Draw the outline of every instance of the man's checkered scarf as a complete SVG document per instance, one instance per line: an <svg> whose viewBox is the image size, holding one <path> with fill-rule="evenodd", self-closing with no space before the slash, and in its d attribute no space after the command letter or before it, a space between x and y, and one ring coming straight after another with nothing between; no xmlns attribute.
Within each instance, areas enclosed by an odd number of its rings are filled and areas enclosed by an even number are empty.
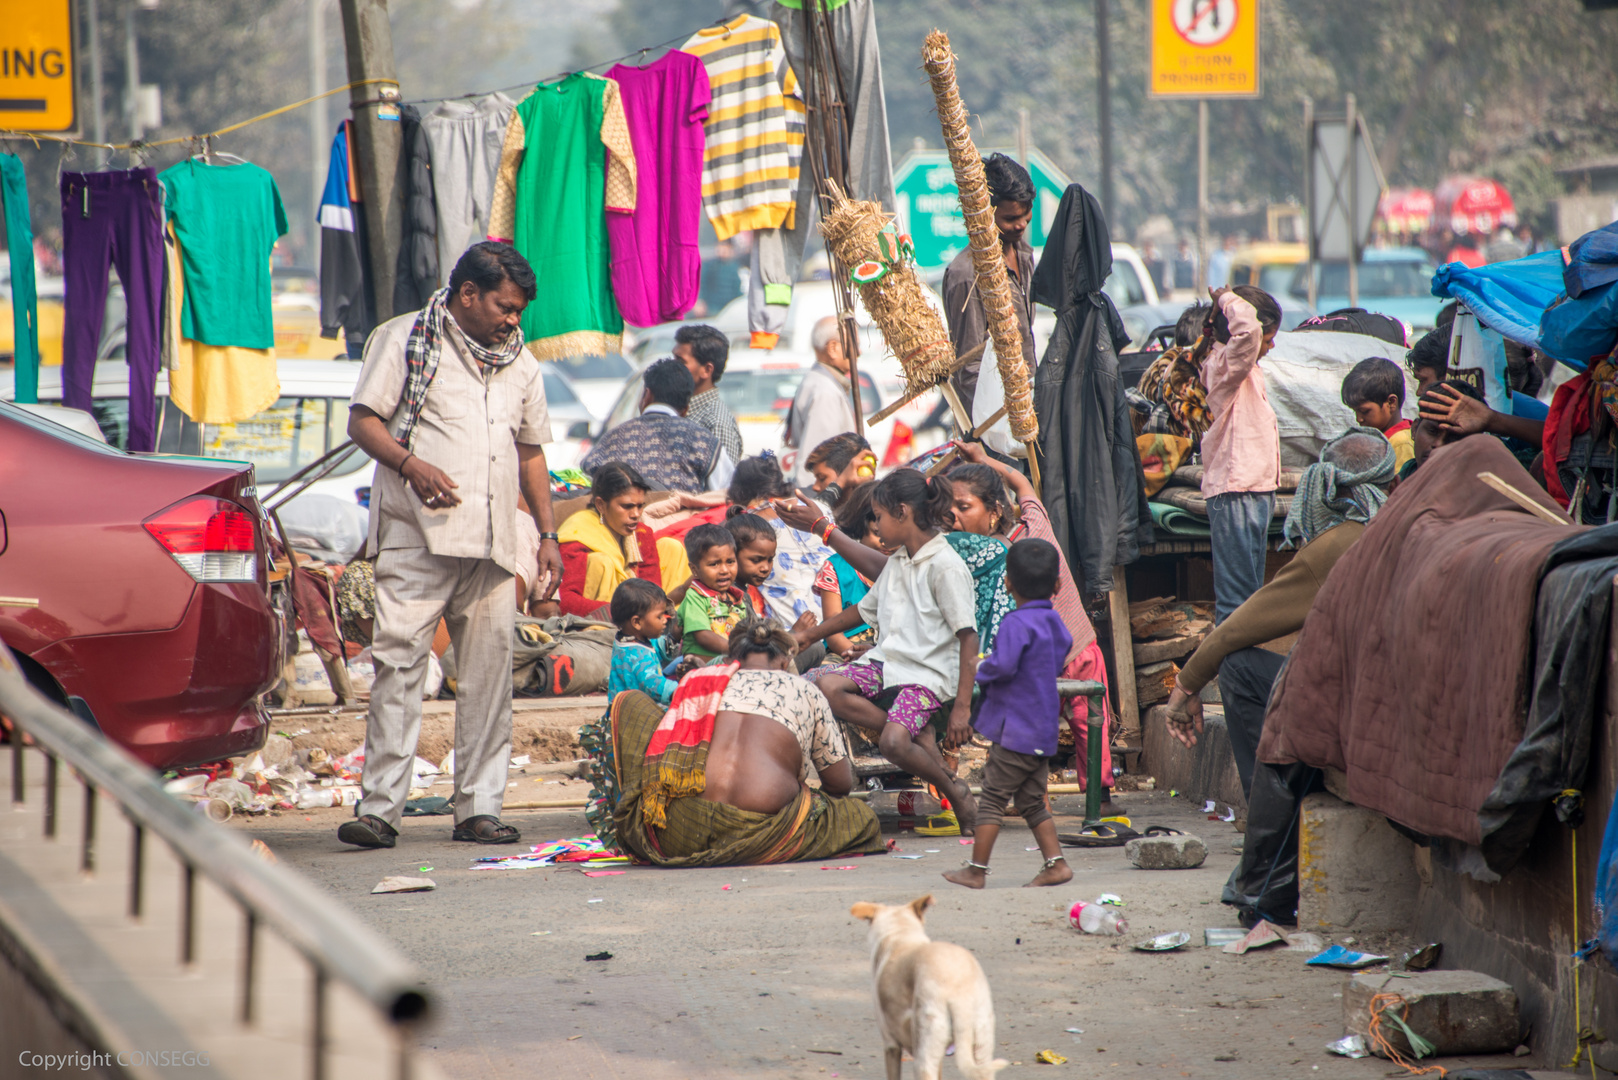
<svg viewBox="0 0 1618 1080"><path fill-rule="evenodd" d="M413 451L414 431L438 367L443 339L447 332L449 291L447 287L435 292L417 317L405 345L407 375L401 402L402 418L396 438L401 446ZM524 345L524 336L518 327L496 348L485 347L463 333L462 338L471 355L485 368L500 369L514 361Z"/></svg>

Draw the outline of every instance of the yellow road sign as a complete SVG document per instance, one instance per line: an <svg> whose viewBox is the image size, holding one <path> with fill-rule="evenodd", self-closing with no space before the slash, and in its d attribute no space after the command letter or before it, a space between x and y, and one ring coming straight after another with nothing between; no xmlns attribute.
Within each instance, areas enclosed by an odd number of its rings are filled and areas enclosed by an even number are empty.
<svg viewBox="0 0 1618 1080"><path fill-rule="evenodd" d="M46 132L71 132L76 127L72 0L0 0L0 129Z"/></svg>
<svg viewBox="0 0 1618 1080"><path fill-rule="evenodd" d="M1249 98L1261 96L1259 53L1259 0L1151 0L1150 55L1148 92L1153 97L1220 98Z"/></svg>

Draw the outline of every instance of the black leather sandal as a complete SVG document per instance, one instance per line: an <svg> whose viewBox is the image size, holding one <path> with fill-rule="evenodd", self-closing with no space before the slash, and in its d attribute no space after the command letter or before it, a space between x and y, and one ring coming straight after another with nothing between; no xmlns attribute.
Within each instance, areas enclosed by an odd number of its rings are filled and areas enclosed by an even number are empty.
<svg viewBox="0 0 1618 1080"><path fill-rule="evenodd" d="M520 840L520 831L513 826L502 823L498 818L492 815L475 815L456 825L451 838L456 841L471 842L483 844L501 844L514 843Z"/></svg>

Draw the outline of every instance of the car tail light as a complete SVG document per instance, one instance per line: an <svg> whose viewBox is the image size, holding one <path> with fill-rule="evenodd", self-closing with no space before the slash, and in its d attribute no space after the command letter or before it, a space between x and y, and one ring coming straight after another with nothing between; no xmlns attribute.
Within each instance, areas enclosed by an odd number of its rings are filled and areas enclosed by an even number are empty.
<svg viewBox="0 0 1618 1080"><path fill-rule="evenodd" d="M257 523L250 513L234 502L198 495L168 508L144 523L146 529L194 579L200 582L251 582L257 580Z"/></svg>

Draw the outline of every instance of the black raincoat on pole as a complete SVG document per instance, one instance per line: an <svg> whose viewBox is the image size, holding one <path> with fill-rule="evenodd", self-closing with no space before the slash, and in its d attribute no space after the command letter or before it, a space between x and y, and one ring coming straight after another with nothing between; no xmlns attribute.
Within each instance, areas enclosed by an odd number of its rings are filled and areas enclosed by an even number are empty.
<svg viewBox="0 0 1618 1080"><path fill-rule="evenodd" d="M1033 300L1056 309L1057 324L1036 372L1035 404L1040 430L1043 502L1082 593L1111 591L1114 567L1135 561L1140 545L1153 539L1139 453L1119 377L1118 350L1128 345L1128 335L1113 302L1100 291L1111 268L1110 235L1097 200L1076 183L1065 191L1032 283Z"/></svg>

